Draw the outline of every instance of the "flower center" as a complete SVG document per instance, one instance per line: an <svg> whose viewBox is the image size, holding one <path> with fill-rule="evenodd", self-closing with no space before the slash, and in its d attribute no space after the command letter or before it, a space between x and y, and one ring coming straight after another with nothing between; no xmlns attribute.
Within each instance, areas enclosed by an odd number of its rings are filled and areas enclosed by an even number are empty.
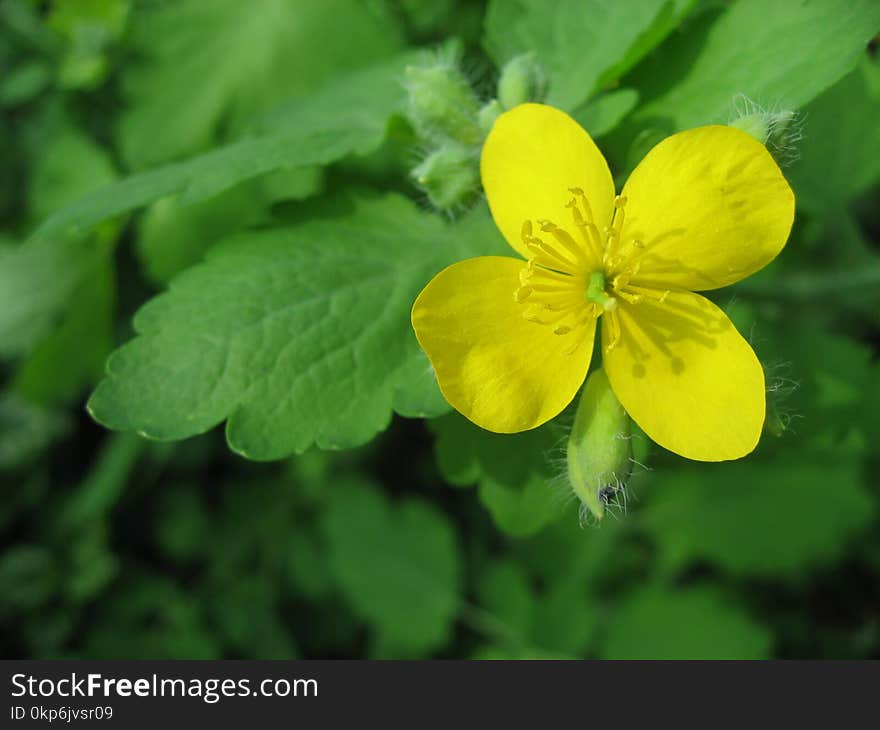
<svg viewBox="0 0 880 730"><path fill-rule="evenodd" d="M605 274L601 271L594 271L589 276L587 289L585 293L586 300L599 305L607 312L613 311L617 306L617 300L605 291Z"/></svg>
<svg viewBox="0 0 880 730"><path fill-rule="evenodd" d="M646 297L662 303L670 292L657 292L629 283L638 275L644 245L634 238L623 243L622 234L627 200L624 196L616 195L611 223L600 231L593 217L591 205L581 188L568 188L573 197L566 203L577 238L551 220L541 219L536 220L541 232L549 235L542 238L536 234L531 220L526 220L522 227L522 242L531 255L526 266L520 273L520 286L514 293L515 301L524 305L523 316L529 321L550 326L557 335L570 335L570 340L564 352L574 353L583 341L585 324L606 313L611 336L606 352L615 346L621 337L617 311L619 299L635 305Z"/></svg>

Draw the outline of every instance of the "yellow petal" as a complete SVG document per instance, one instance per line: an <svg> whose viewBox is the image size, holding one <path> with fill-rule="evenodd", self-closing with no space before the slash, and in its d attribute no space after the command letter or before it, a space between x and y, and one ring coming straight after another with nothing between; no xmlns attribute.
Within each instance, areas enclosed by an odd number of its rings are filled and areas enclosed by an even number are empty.
<svg viewBox="0 0 880 730"><path fill-rule="evenodd" d="M413 306L412 321L418 340L433 365L441 391L450 404L477 425L494 432L511 433L531 429L553 418L569 404L584 380L590 361L595 330L595 319L571 333L563 335L554 334L552 326L527 321L523 316L525 305L515 302L514 295L524 263L520 260L504 257L480 257L459 262L438 273L421 293ZM567 347L580 342L572 354L563 354Z"/></svg>
<svg viewBox="0 0 880 730"><path fill-rule="evenodd" d="M613 316L618 324L620 336L616 344L609 349L616 329L604 321L602 337L605 369L614 391L624 408L652 440L667 449L687 458L704 461L720 461L742 457L754 449L760 437L765 415L765 391L763 370L752 349L739 333L724 312L702 296L689 292L671 292L662 303L645 299L636 305L621 301Z"/></svg>
<svg viewBox="0 0 880 730"><path fill-rule="evenodd" d="M538 104L523 104L501 115L496 121L484 144L481 160L482 182L494 220L512 247L528 259L529 253L520 240L524 220L546 219L565 229L580 240L573 224L573 213L566 205L573 198L569 188L581 188L588 199L596 225L600 231L609 223L615 191L613 181L606 161L587 132L565 113L552 107Z"/></svg>
<svg viewBox="0 0 880 730"><path fill-rule="evenodd" d="M765 147L747 133L727 126L706 126L674 135L657 144L639 164L624 187L626 221L618 254L641 262L633 281L643 285L694 290L709 290L731 284L757 271L774 259L784 246L792 225L794 213L794 195L776 163ZM628 242L638 240L643 247Z"/></svg>

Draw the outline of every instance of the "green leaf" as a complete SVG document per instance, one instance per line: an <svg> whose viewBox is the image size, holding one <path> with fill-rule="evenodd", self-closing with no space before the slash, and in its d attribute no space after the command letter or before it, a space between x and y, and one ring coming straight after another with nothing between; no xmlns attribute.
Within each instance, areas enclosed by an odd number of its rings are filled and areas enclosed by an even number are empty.
<svg viewBox="0 0 880 730"><path fill-rule="evenodd" d="M107 526L99 523L65 545L64 562L64 595L71 603L80 604L94 600L120 572L120 561L110 548Z"/></svg>
<svg viewBox="0 0 880 730"><path fill-rule="evenodd" d="M562 433L552 425L517 434L496 434L477 427L456 413L430 422L430 427L436 436L435 449L438 466L445 479L456 486L478 485L480 499L489 511L499 528L512 535L521 537L534 534L560 515L568 494L559 480L552 464L553 453L563 439Z"/></svg>
<svg viewBox="0 0 880 730"><path fill-rule="evenodd" d="M605 612L602 596L606 583L618 583L643 570L645 553L624 540L629 531L626 521L605 521L600 528L584 529L573 514L571 519L560 520L530 539L513 542L504 558L489 564L477 583L480 604L487 612L486 616L476 616L475 627L514 657L570 658L584 655L591 644Z"/></svg>
<svg viewBox="0 0 880 730"><path fill-rule="evenodd" d="M289 227L242 234L211 250L205 264L190 269L173 281L170 290L142 307L133 323L140 336L113 354L108 363L108 376L98 387L87 406L95 419L113 429L134 431L159 440L176 440L204 432L226 419L229 447L250 459L278 459L316 443L323 448L348 448L364 443L388 425L392 408L408 412L418 400L425 406L437 400L436 389L408 321L413 300L432 275L449 263L486 247L484 222L448 226L400 198L391 196L371 201L358 201L349 215L313 220Z"/></svg>
<svg viewBox="0 0 880 730"><path fill-rule="evenodd" d="M132 4L131 0L81 0L77 2L54 4L49 10L46 23L63 41L64 51L59 60L58 81L60 86L67 89L94 88L104 81L109 69L108 56L113 47L124 33Z"/></svg>
<svg viewBox="0 0 880 730"><path fill-rule="evenodd" d="M635 592L613 611L599 651L600 658L620 660L703 659L766 659L772 646L769 631L741 611L720 592L710 587L698 587L675 590L653 585Z"/></svg>
<svg viewBox="0 0 880 730"><path fill-rule="evenodd" d="M336 484L324 520L324 529L329 545L329 566L351 606L388 641L404 650L429 652L446 642L458 609L461 574L461 559L455 533L444 515L428 503L418 499L408 499L392 504L377 489L362 483Z"/></svg>
<svg viewBox="0 0 880 730"><path fill-rule="evenodd" d="M501 631L508 633L521 643L531 632L535 607L535 601L528 577L518 564L509 560L492 562L481 576L477 586L478 596L481 603L499 623Z"/></svg>
<svg viewBox="0 0 880 730"><path fill-rule="evenodd" d="M56 562L50 551L42 546L30 544L17 544L8 546L0 556L0 617L5 618L14 613L32 611L48 602L57 589L59 578Z"/></svg>
<svg viewBox="0 0 880 730"><path fill-rule="evenodd" d="M65 433L68 427L67 419L61 414L33 404L13 392L3 391L0 395L0 470L9 470L22 466L35 459L59 436ZM13 502L12 495L4 495L4 501Z"/></svg>
<svg viewBox="0 0 880 730"><path fill-rule="evenodd" d="M28 59L11 69L5 70L4 75L0 82L0 108L13 107L25 104L31 101L45 90L52 83L52 69L44 60Z"/></svg>
<svg viewBox="0 0 880 730"><path fill-rule="evenodd" d="M356 69L393 53L399 45L398 34L387 15L356 0L326 0L318 4L283 0L180 0L140 10L132 18L132 50L139 58L125 66L122 85L129 104L121 119L120 136L124 158L138 170L204 150L217 138L220 127L240 129L247 120L284 99L316 89L338 71Z"/></svg>
<svg viewBox="0 0 880 730"><path fill-rule="evenodd" d="M125 213L169 195L178 195L181 206L205 200L243 182L277 170L329 164L352 154L363 155L375 150L384 139L389 118L403 108L404 92L399 80L406 65L419 56L407 52L385 62L340 78L266 118L260 128L262 134L216 149L194 158L137 174L100 189L53 213L32 235L37 239L82 232L101 221Z"/></svg>
<svg viewBox="0 0 880 730"><path fill-rule="evenodd" d="M548 103L569 111L578 107L607 82L620 76L664 37L693 2L666 3L662 0L640 0L624 3L609 3L598 0L566 0L550 3L539 0L492 0L487 11L485 47L499 66L519 54L533 51L545 66L549 77Z"/></svg>
<svg viewBox="0 0 880 730"><path fill-rule="evenodd" d="M565 491L554 491L556 485L550 480L541 476L528 479L522 486L512 488L489 477L485 477L479 482L478 492L480 500L490 513L496 525L510 536L523 537L534 534L560 516L567 496ZM535 455L536 459L544 458L543 455Z"/></svg>
<svg viewBox="0 0 880 730"><path fill-rule="evenodd" d="M282 617L276 594L276 586L255 576L241 576L234 591L225 591L209 603L211 616L217 624L224 641L237 655L257 659L294 659L298 657L298 649Z"/></svg>
<svg viewBox="0 0 880 730"><path fill-rule="evenodd" d="M290 545L286 575L293 593L299 597L314 601L324 600L330 596L334 589L333 577L327 567L328 555L308 525L299 525L299 529L292 533L289 540Z"/></svg>
<svg viewBox="0 0 880 730"><path fill-rule="evenodd" d="M806 312L802 319L791 318L770 329L765 323L760 351L765 363L770 398L777 401L783 417L791 428L801 450L831 458L864 454L870 446L866 433L877 418L865 407L864 395L878 376L878 370L870 347L840 333L838 325L818 326L815 317ZM860 292L850 292L849 299L854 301ZM815 281L828 281L826 272Z"/></svg>
<svg viewBox="0 0 880 730"><path fill-rule="evenodd" d="M205 620L203 607L195 597L167 578L140 572L133 568L125 571L123 580L114 584L114 590L106 594L99 604L98 616L78 638L83 654L95 658L119 658L153 659L162 658L215 659L220 657L221 651L214 632L209 630Z"/></svg>
<svg viewBox="0 0 880 730"><path fill-rule="evenodd" d="M152 205L140 220L139 236L136 241L137 253L148 276L157 283L166 284L176 274L201 260L206 252L223 237L258 224L268 222L271 217L269 206L278 200L297 200L308 197L318 190L322 182L321 168L306 167L289 170L278 170L197 203L182 205L173 197L163 198Z"/></svg>
<svg viewBox="0 0 880 730"><path fill-rule="evenodd" d="M155 542L165 555L176 562L185 564L204 558L205 553L211 550L210 514L197 489L187 484L166 484L157 496L157 518L155 522Z"/></svg>
<svg viewBox="0 0 880 730"><path fill-rule="evenodd" d="M870 40L880 29L880 5L873 0L781 0L771 3L760 0L741 0L729 6L714 23L703 23L701 29L684 34L666 46L639 69L637 84L647 102L633 116L643 124L647 122L661 123L669 132L711 122L727 122L735 95L744 94L758 103L796 109L808 102L854 68Z"/></svg>
<svg viewBox="0 0 880 730"><path fill-rule="evenodd" d="M799 206L817 214L828 213L836 207L842 205L880 179L880 126L876 123L880 113L880 63L866 56L859 68L829 89L805 109L806 137L799 145L800 158L792 167L789 173Z"/></svg>
<svg viewBox="0 0 880 730"><path fill-rule="evenodd" d="M536 644L552 652L562 652L571 655L580 656L585 652L599 623L600 605L593 595L588 594L585 586L567 577L562 580L554 582L538 602L535 619L534 640Z"/></svg>
<svg viewBox="0 0 880 730"><path fill-rule="evenodd" d="M639 98L638 92L632 89L618 89L597 97L578 109L573 115L577 122L587 130L594 138L599 137L615 129L618 125L636 106Z"/></svg>
<svg viewBox="0 0 880 730"><path fill-rule="evenodd" d="M92 280L98 278L107 261L107 247L93 243L73 242L45 239L22 245L0 245L0 356L7 358L29 353L62 317L73 296Z"/></svg>
<svg viewBox="0 0 880 730"><path fill-rule="evenodd" d="M657 471L649 485L649 498L638 515L657 546L661 563L665 570L680 569L695 561L707 561L735 575L792 578L805 575L809 570L830 564L842 555L849 541L869 525L874 509L871 498L863 485L858 465L851 460L841 460L837 463L813 459L806 454L796 460L790 456L773 462L751 461L726 464L722 468L690 465L685 469Z"/></svg>
<svg viewBox="0 0 880 730"><path fill-rule="evenodd" d="M267 216L266 206L253 186L247 183L200 202L182 206L172 197L163 198L152 205L140 219L139 234L136 243L138 256L147 275L156 283L166 283L176 274L201 260L205 253L221 238L260 222Z"/></svg>
<svg viewBox="0 0 880 730"><path fill-rule="evenodd" d="M104 363L114 344L114 323L116 299L116 285L112 258L105 256L71 293L69 302L57 301L57 307L61 313L57 323L34 348L19 366L13 382L14 389L32 402L47 405L62 405L81 398L83 388L94 386L102 376Z"/></svg>
<svg viewBox="0 0 880 730"><path fill-rule="evenodd" d="M29 182L29 204L31 215L35 220L41 220L59 208L73 203L84 196L112 183L118 176L106 150L99 145L61 114L49 116L42 126L42 134L40 154L35 156Z"/></svg>
<svg viewBox="0 0 880 730"><path fill-rule="evenodd" d="M0 299L10 296L10 304L0 316L0 348L7 357L24 354L29 355L16 375L14 388L32 401L43 404L63 403L79 396L83 385L93 385L102 372L102 365L111 347L115 309L115 277L109 248L117 233L115 226L108 223L92 237L76 242L44 241L5 250L7 255L0 254L0 281L4 287ZM106 151L74 125L54 106L41 119L36 136L42 153L35 157L28 183L30 217L38 219L113 181L117 177L113 165Z"/></svg>

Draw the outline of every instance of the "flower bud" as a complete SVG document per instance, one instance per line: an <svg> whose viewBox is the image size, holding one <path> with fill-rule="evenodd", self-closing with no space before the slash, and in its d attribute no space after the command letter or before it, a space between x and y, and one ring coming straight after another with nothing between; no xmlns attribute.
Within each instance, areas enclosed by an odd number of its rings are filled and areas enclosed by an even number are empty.
<svg viewBox="0 0 880 730"><path fill-rule="evenodd" d="M573 490L582 503L582 509L588 510L596 519L601 520L609 503L615 502L618 495L624 488L632 469L631 424L630 419L614 394L604 370L599 368L590 375L582 391L567 446L567 465L569 481Z"/></svg>
<svg viewBox="0 0 880 730"><path fill-rule="evenodd" d="M448 212L466 205L478 190L480 184L478 158L479 147L475 149L452 143L448 143L433 152L410 173L427 194L432 205L440 210Z"/></svg>
<svg viewBox="0 0 880 730"><path fill-rule="evenodd" d="M478 116L478 123L485 134L488 134L498 117L504 110L498 100L492 100L483 106L480 110Z"/></svg>
<svg viewBox="0 0 880 730"><path fill-rule="evenodd" d="M729 126L743 130L765 145L780 165L790 164L798 158L797 144L802 138L802 127L799 115L793 110L768 111L741 94L735 101L736 112Z"/></svg>
<svg viewBox="0 0 880 730"><path fill-rule="evenodd" d="M498 99L504 109L510 109L520 104L532 101L543 101L546 94L548 81L546 73L534 53L526 53L511 59L503 68L499 79L497 93Z"/></svg>
<svg viewBox="0 0 880 730"><path fill-rule="evenodd" d="M431 66L411 66L406 68L404 84L409 96L409 116L419 135L425 140L436 142L452 140L468 145L478 145L482 143L483 135L478 119L480 108L479 102L470 85L454 62L441 60Z"/></svg>

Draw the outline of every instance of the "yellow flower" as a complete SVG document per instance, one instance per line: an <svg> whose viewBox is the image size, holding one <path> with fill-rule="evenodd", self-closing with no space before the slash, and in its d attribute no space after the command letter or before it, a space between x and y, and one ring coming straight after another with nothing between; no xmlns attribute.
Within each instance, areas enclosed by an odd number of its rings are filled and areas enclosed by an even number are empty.
<svg viewBox="0 0 880 730"><path fill-rule="evenodd" d="M440 389L451 405L476 424L493 432L510 433L531 429L553 418L571 402L587 375L600 316L603 365L615 395L636 423L658 444L689 459L717 461L742 457L756 447L765 417L765 388L762 368L753 351L721 309L695 292L727 286L761 269L781 252L793 223L794 195L765 146L743 131L724 126L706 126L670 136L648 152L617 197L608 165L589 135L567 114L548 106L525 103L500 116L485 142L481 162L482 181L494 220L513 249L526 258L482 257L459 262L438 273L419 295L412 310L413 327L436 372Z"/></svg>

